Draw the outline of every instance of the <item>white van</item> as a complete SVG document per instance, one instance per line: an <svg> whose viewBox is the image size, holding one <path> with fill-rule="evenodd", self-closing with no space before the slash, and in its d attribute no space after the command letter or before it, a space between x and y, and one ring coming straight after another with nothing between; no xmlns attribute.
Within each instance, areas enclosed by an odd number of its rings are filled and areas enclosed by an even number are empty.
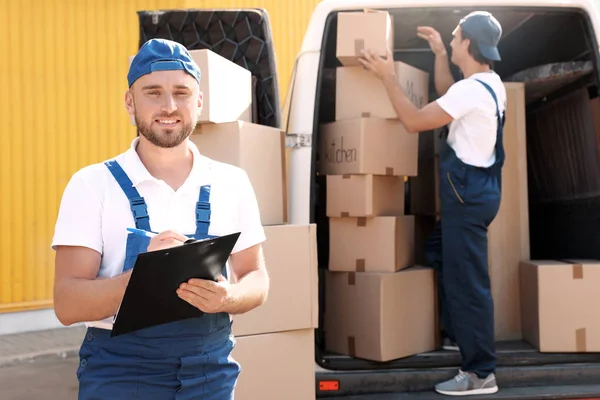
<svg viewBox="0 0 600 400"><path fill-rule="evenodd" d="M522 78L530 81L527 114L536 112L540 105L558 98L566 99L558 104L563 111L569 109L569 93L586 88L590 99L598 97L598 44L600 40L600 2L595 0L487 0L481 3L470 0L322 0L314 11L297 58L288 94L282 112L273 104L279 104L273 46L269 41L269 22L266 14L260 14L262 19L251 18L236 32L251 31L254 39L239 47L243 52L256 45L256 62L248 66L256 78L256 122L285 128L290 151L289 212L291 224L317 223L320 272L326 271L328 263L328 223L325 214L324 177L317 174L318 146L320 126L334 117L335 93L331 91L331 70L340 65L336 58L336 34L337 12L367 9L387 10L393 17L396 32L394 58L430 73L430 101L435 99L433 84L433 56L426 42L416 37L417 25L431 25L441 33L446 44L450 41L452 31L461 17L476 9L490 11L502 23L504 32L499 47L503 59L493 67L504 78L514 77L518 73L539 66L549 66L538 71L538 75ZM552 258L600 259L600 236L597 232L600 213L600 172L596 138L583 136L584 129L579 129L576 114L570 121L567 114L562 127L538 127L537 131L549 129L548 137L527 138L530 180L530 213L531 259ZM316 334L316 373L317 397L353 400L415 399L438 398L434 393L423 396L423 391L432 391L433 385L453 376L460 365L460 354L444 351L428 353L384 363L371 362L323 351L323 333L321 327ZM498 343L498 364L497 377L500 393L485 398L546 399L600 398L600 356L592 353L557 354L539 353L524 342ZM183 16L168 27L157 28L143 21L141 42L159 34L177 40L186 40L184 28L180 37L170 31L187 23ZM212 18L227 19L240 18L237 11L220 10L218 15L208 10L196 10L198 14L188 18L190 23L204 24ZM221 43L211 43L211 35L198 37L198 42L231 59L236 59L235 49ZM323 279L320 279L320 314L324 312ZM565 135L555 135L562 129Z"/></svg>
<svg viewBox="0 0 600 400"><path fill-rule="evenodd" d="M317 223L319 259L320 269L326 269L328 262L328 224L324 212L324 177L318 177L316 167L320 125L334 117L335 92L329 91L331 75L326 72L340 65L336 58L336 15L341 11L368 9L387 10L393 16L395 36L394 60L405 62L430 73L431 101L436 98L433 86L433 56L427 42L416 37L416 26L431 25L441 33L446 44L450 43L452 31L462 16L479 9L491 12L503 25L503 35L499 47L503 59L493 67L504 79L534 67L552 64L555 71L544 80L542 75L527 90L540 92L539 99L528 95L528 112L533 112L542 103L586 87L591 98L598 95L598 44L600 40L600 2L589 0L488 0L481 2L466 0L323 0L314 11L296 61L288 97L283 105L284 123L291 149L290 180L290 222L296 224ZM572 194L543 205L530 198L531 238L532 259L568 257L600 259L600 244L596 230L599 225L590 220L600 216L600 188L597 184L600 174L595 137L585 138L586 145L569 145L552 137L553 145L563 144L564 149L544 146L544 151L555 150L554 163L562 162L557 168L545 168L551 175L544 177L536 172L545 185L570 186L561 192ZM434 384L452 376L460 364L460 354L440 351L385 363L364 361L323 351L323 333L320 329L316 338L317 397L336 397L352 399L397 399L426 398L405 394L401 397L384 393L430 391ZM499 343L497 380L500 388L498 395L519 399L549 398L557 398L600 398L600 356L593 354L540 354L522 342ZM528 143L529 170L552 162L553 157L536 155L537 139L531 138ZM596 183L585 185L570 174L577 170ZM583 141L565 121L565 134L572 134L574 141ZM555 227L549 226L542 213L555 214ZM321 284L320 314L324 313L323 288ZM564 153L576 149L588 154L571 154L570 159Z"/></svg>

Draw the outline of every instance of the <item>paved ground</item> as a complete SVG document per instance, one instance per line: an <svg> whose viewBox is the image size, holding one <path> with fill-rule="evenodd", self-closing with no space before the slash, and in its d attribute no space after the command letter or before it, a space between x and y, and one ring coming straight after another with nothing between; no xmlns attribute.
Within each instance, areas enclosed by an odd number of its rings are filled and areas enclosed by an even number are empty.
<svg viewBox="0 0 600 400"><path fill-rule="evenodd" d="M78 365L78 350L85 331L85 327L80 326L72 328L65 328L43 331L0 336L0 400L75 400L77 396L77 381L75 373Z"/></svg>
<svg viewBox="0 0 600 400"><path fill-rule="evenodd" d="M78 365L78 357L71 357L64 359L56 357L47 357L31 361L14 364L10 366L0 367L0 399L5 400L77 400L77 381L75 373Z"/></svg>
<svg viewBox="0 0 600 400"><path fill-rule="evenodd" d="M85 331L85 327L81 326L64 328L41 331L7 335L0 336L0 367L16 364L26 360L50 357L64 357L76 355Z"/></svg>

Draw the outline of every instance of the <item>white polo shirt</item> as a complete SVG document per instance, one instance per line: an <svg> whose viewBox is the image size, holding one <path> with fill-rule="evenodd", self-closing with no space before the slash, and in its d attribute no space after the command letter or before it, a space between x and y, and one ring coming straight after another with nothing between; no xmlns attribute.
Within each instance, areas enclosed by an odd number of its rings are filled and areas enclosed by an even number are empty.
<svg viewBox="0 0 600 400"><path fill-rule="evenodd" d="M201 185L210 184L211 219L208 234L219 236L242 232L232 252L238 252L265 241L265 236L254 191L246 172L237 167L212 160L202 155L194 143L188 140L188 145L193 154L193 167L186 181L176 192L163 181L152 177L141 161L135 149L140 138L135 138L130 149L115 158L146 202L152 231L175 230L184 234L194 234L196 229L195 211ZM59 245L84 246L98 251L102 256L98 277L111 277L121 274L125 257L128 227L135 227L128 199L104 163L100 163L85 167L74 174L66 187L61 201L52 244L52 249ZM111 318L100 322L92 322L87 325L110 329L113 322Z"/></svg>
<svg viewBox="0 0 600 400"><path fill-rule="evenodd" d="M497 127L496 107L493 97L483 85L474 79L478 79L488 84L496 94L500 113L506 109L506 93L504 85L500 78L494 71L475 74L452 85L445 95L441 96L437 101L441 108L453 117L449 129L448 142L460 160L467 164L480 167L489 167L495 163L495 150Z"/></svg>

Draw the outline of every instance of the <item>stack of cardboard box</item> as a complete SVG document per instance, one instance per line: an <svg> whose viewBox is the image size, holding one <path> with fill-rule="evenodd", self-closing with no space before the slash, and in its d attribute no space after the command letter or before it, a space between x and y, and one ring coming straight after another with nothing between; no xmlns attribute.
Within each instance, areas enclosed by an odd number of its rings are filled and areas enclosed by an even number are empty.
<svg viewBox="0 0 600 400"><path fill-rule="evenodd" d="M404 213L404 177L417 175L419 138L417 134L408 133L398 118L381 81L357 62L362 49L371 48L384 58L393 48L393 25L388 12L370 11L338 13L337 56L343 66L336 69L336 111L335 122L323 124L320 131L320 173L327 176L327 214L330 226L330 255L326 286L325 325L325 350L366 359L385 361L432 350L435 346L435 295L434 272L430 269L415 266L415 218ZM428 74L402 62L395 62L398 81L418 108L425 105L428 97Z"/></svg>
<svg viewBox="0 0 600 400"><path fill-rule="evenodd" d="M256 195L262 223L267 239L263 246L264 255L270 277L270 291L267 301L260 307L245 314L233 316L233 332L237 341L232 357L240 363L242 369L236 388L236 400L274 399L306 400L315 398L314 354L314 330L318 325L318 303L316 229L314 225L287 225L286 170L284 147L284 132L280 129L252 123L252 79L249 71L209 50L191 50L191 55L202 71L200 86L204 103L197 127L189 139L198 146L200 153L212 159L242 168L248 175Z"/></svg>

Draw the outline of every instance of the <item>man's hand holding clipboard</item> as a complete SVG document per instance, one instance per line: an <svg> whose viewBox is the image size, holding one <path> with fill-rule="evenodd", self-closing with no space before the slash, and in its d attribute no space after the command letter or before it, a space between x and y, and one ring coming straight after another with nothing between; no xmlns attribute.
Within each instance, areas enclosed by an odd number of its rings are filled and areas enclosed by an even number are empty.
<svg viewBox="0 0 600 400"><path fill-rule="evenodd" d="M206 313L220 313L229 297L229 282L221 274L240 234L239 232L215 238L199 240L190 240L183 235L170 231L159 233L149 232L132 229L127 229L131 232L151 237L147 252L139 254L110 336L115 336L141 329L189 318L199 317Z"/></svg>
<svg viewBox="0 0 600 400"><path fill-rule="evenodd" d="M207 313L213 313L222 312L224 306L229 298L230 286L229 281L220 275L217 282L210 281L192 278L188 282L182 283L177 291L179 297L200 310ZM181 245L195 242L195 239L191 239L177 232L168 230L159 234L149 233L153 234L148 247L148 252L166 249Z"/></svg>

